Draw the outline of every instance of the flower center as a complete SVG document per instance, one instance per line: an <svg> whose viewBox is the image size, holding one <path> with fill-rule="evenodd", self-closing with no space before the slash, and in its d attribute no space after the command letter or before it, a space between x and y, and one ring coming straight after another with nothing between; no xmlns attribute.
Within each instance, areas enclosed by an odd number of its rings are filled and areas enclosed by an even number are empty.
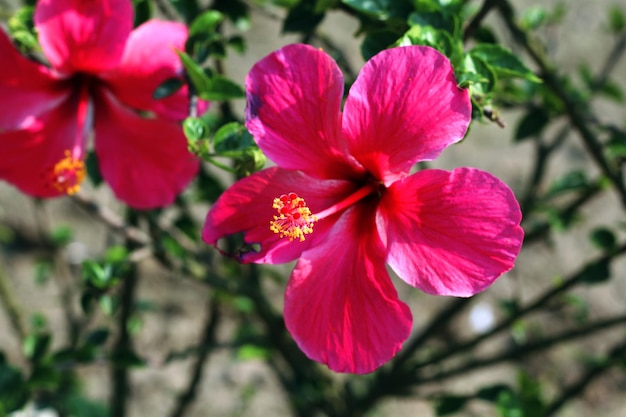
<svg viewBox="0 0 626 417"><path fill-rule="evenodd" d="M305 235L313 232L313 227L314 223L317 219L311 212L303 198L299 197L296 193L290 192L274 199L273 203L273 207L278 211L278 215L273 216L274 220L270 222L270 229L275 233L279 234L281 238L288 237L291 242L298 238L301 242L305 240Z"/></svg>
<svg viewBox="0 0 626 417"><path fill-rule="evenodd" d="M70 195L74 194L79 191L81 182L83 181L86 175L85 165L83 161L72 156L69 150L65 150L65 157L55 164L50 173L50 182L55 189Z"/></svg>

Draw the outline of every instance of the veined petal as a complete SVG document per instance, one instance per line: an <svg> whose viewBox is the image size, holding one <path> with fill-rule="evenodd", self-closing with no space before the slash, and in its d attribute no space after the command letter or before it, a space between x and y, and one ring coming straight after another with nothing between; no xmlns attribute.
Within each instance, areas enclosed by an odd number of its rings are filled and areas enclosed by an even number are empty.
<svg viewBox="0 0 626 417"><path fill-rule="evenodd" d="M187 116L189 103L187 86L183 87L171 96L157 100L153 98L153 94L159 85L170 78L182 78L182 65L174 49L184 50L185 43L188 33L186 26L180 23L151 20L141 25L131 33L119 68L109 74L103 74L103 78L107 80L118 99L127 105L136 109L152 111L158 116L176 120L182 120Z"/></svg>
<svg viewBox="0 0 626 417"><path fill-rule="evenodd" d="M127 39L132 29L133 19L132 1L126 0L39 0L35 10L34 19L39 35L39 40L45 55L54 68L65 73L81 71L95 73L112 69L118 65L122 56Z"/></svg>
<svg viewBox="0 0 626 417"><path fill-rule="evenodd" d="M371 372L392 358L411 332L412 316L407 306L399 300L385 267L385 251L374 226L374 208L360 204L345 211L329 232L328 238L303 253L292 275L286 290L284 313L286 326L300 347L310 359L324 363L331 369L338 372L363 373Z"/></svg>
<svg viewBox="0 0 626 417"><path fill-rule="evenodd" d="M308 45L296 44L287 46L265 57L252 68L246 79L247 100L246 125L265 154L281 168L299 170L319 178L345 178L364 171L348 154L346 144L341 135L341 114L340 109L343 90L343 78L337 65L327 54Z"/></svg>
<svg viewBox="0 0 626 417"><path fill-rule="evenodd" d="M245 248L221 248L222 251L234 255L239 261L277 264L294 260L305 250L325 236L335 218L331 217L315 223L313 227L313 233L307 236L304 242L281 237L270 229L270 223L277 212L273 207L273 199L284 194L294 192L304 199L312 212L316 212L331 206L353 191L354 185L346 181L336 180L320 180L312 178L301 172L285 170L277 167L272 167L253 174L237 182L224 192L210 210L207 216L202 234L203 239L206 243L218 247L219 240L242 232ZM252 251L251 245L259 246Z"/></svg>
<svg viewBox="0 0 626 417"><path fill-rule="evenodd" d="M149 119L143 118L122 105L107 91L101 90L96 93L95 148L102 176L114 191L116 197L135 209L149 209L166 206L172 203L194 177L199 167L199 162L187 149L187 142L180 126L176 122L157 119Z"/></svg>
<svg viewBox="0 0 626 417"><path fill-rule="evenodd" d="M430 294L468 297L483 290L490 285L501 275L512 268L523 241L523 231L519 224L521 220L520 208L511 190L497 178L486 172L470 168L458 168L451 172L439 170L424 170L392 185L383 196L379 206L378 225L381 234L386 233L387 262L399 276L408 283Z"/></svg>
<svg viewBox="0 0 626 417"><path fill-rule="evenodd" d="M408 46L384 50L366 63L350 91L344 107L343 129L351 154L375 176L387 185L408 175L411 168L416 162L435 159L446 146L463 139L471 118L471 106L468 92L457 87L453 70L447 58L436 50L423 46Z"/></svg>
<svg viewBox="0 0 626 417"><path fill-rule="evenodd" d="M41 115L58 106L65 100L71 92L71 88L56 77L45 67L27 59L20 54L4 31L0 27L0 56L3 63L0 67L0 123L0 133L4 130L17 129L31 117Z"/></svg>
<svg viewBox="0 0 626 417"><path fill-rule="evenodd" d="M54 187L52 173L56 164L66 158L66 152L70 152L78 159L82 157L84 142L75 142L80 127L77 119L78 95L73 95L53 109L29 119L23 125L19 130L8 131L0 134L0 178L12 184L25 193L37 197L52 197L65 194L63 191Z"/></svg>

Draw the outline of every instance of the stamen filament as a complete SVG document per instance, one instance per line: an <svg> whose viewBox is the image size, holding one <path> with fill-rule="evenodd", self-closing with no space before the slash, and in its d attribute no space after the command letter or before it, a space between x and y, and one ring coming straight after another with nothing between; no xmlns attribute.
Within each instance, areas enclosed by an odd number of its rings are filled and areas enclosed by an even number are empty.
<svg viewBox="0 0 626 417"><path fill-rule="evenodd" d="M374 184L369 183L360 188L356 191L343 200L336 204L320 212L315 214L315 217L320 220L338 212L357 202L371 194L377 189Z"/></svg>

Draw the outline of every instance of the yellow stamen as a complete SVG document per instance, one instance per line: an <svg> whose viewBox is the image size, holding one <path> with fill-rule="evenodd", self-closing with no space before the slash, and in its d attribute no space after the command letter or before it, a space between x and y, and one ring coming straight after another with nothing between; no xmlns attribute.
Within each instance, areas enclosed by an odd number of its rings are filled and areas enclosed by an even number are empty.
<svg viewBox="0 0 626 417"><path fill-rule="evenodd" d="M278 211L278 215L273 216L274 220L270 222L270 229L275 233L279 234L281 238L288 237L291 242L298 238L301 242L305 240L305 235L313 232L313 227L314 223L317 219L308 208L304 199L300 197L295 193L291 193L282 195L274 199L273 203L273 207Z"/></svg>
<svg viewBox="0 0 626 417"><path fill-rule="evenodd" d="M55 164L50 173L52 186L59 191L70 195L74 194L80 190L80 186L86 175L85 165L83 161L75 158L71 154L67 149L65 152L65 157Z"/></svg>

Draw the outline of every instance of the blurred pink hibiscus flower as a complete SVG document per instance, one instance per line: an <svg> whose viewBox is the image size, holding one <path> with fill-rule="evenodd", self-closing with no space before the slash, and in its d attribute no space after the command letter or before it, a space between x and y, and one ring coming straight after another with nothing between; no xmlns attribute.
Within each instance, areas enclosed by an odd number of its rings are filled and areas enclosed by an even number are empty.
<svg viewBox="0 0 626 417"><path fill-rule="evenodd" d="M410 46L385 50L367 62L351 88L341 113L344 80L335 62L322 51L306 45L289 45L257 62L247 77L247 126L261 149L277 164L239 181L228 189L208 212L202 238L215 247L224 236L243 232L248 248L235 254L241 262L280 263L299 259L286 288L284 312L286 326L302 350L311 358L338 372L369 373L393 357L411 332L412 318L409 308L399 299L384 264L388 264L403 281L430 294L467 297L480 292L513 267L523 239L520 208L511 190L492 174L472 168L458 168L450 172L431 168L410 174L415 162L435 159L443 149L463 138L472 117L468 91L458 88L449 59L430 47Z"/></svg>
<svg viewBox="0 0 626 417"><path fill-rule="evenodd" d="M94 131L94 146L102 176L118 198L134 208L148 209L169 205L196 174L199 163L187 150L187 142L178 123L187 115L188 98L185 88L162 100L153 99L153 92L166 79L182 76L182 67L173 48L183 49L187 36L186 26L175 22L150 21L133 30L133 11L131 0L40 0L35 9L34 20L42 50L51 67L44 66L21 55L4 32L0 29L0 125L0 177L26 193L38 197L52 197L76 192L85 176L84 162L88 136Z"/></svg>

